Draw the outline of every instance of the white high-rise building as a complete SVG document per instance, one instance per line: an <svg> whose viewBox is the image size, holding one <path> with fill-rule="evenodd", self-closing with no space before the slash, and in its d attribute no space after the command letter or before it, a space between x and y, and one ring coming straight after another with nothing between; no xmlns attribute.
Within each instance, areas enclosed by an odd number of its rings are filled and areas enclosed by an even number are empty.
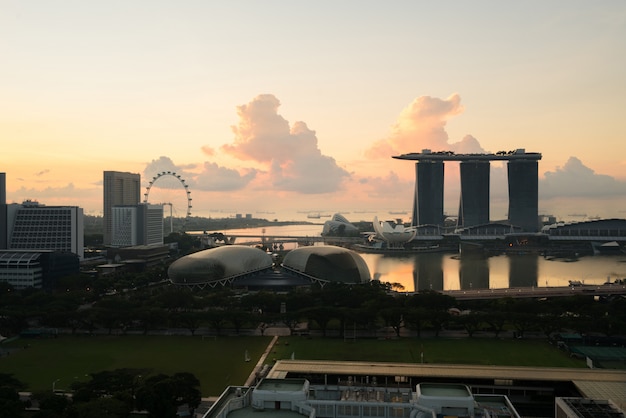
<svg viewBox="0 0 626 418"><path fill-rule="evenodd" d="M104 245L111 245L113 225L112 211L114 206L127 205L138 205L140 202L140 174L126 172L104 171L103 184L103 222L104 226L103 237Z"/></svg>
<svg viewBox="0 0 626 418"><path fill-rule="evenodd" d="M163 244L163 206L144 203L137 205L125 205L113 206L112 211L112 231L111 246L116 247L124 247L142 245L159 245Z"/></svg>

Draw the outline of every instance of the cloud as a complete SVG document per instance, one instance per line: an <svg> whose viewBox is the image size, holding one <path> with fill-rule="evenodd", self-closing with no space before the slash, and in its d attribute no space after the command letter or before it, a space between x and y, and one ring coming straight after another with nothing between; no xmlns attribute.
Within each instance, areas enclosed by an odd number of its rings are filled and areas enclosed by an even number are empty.
<svg viewBox="0 0 626 418"><path fill-rule="evenodd" d="M206 146L201 147L202 152L207 156L212 157L216 155L216 150L209 146L204 145Z"/></svg>
<svg viewBox="0 0 626 418"><path fill-rule="evenodd" d="M454 94L446 99L441 99L428 96L422 96L417 98L405 108L401 112L388 137L376 142L365 152L365 156L371 159L388 158L392 156L429 149L436 151L450 150L459 153L471 153L484 152L477 139L468 134L458 142L451 142L445 129L447 122L451 117L461 114L464 110L460 102L461 98L458 94Z"/></svg>
<svg viewBox="0 0 626 418"><path fill-rule="evenodd" d="M195 186L198 190L207 191L230 191L243 189L247 185L256 177L257 170L250 170L244 174L239 173L237 170L218 166L216 163L205 162L202 172L195 177Z"/></svg>
<svg viewBox="0 0 626 418"><path fill-rule="evenodd" d="M349 177L349 173L337 164L333 158L322 154L319 148L315 131L309 129L304 122L295 122L291 128L289 122L278 114L279 100L270 94L256 96L250 103L238 107L239 125L231 127L235 136L233 143L222 146L221 151L242 161L250 161L261 164L265 167L263 176L259 177L259 187L277 191L288 191L306 194L329 193L340 189L343 181Z"/></svg>
<svg viewBox="0 0 626 418"><path fill-rule="evenodd" d="M154 178L157 174L168 171L179 175L192 190L205 191L229 191L240 190L250 183L256 177L257 170L246 170L243 174L234 169L219 166L215 163L205 162L200 171L197 171L198 166L194 164L180 165L175 164L169 157L162 156L157 159L150 162L144 170L144 175L148 181ZM180 187L179 181L159 181L159 187L176 189Z"/></svg>
<svg viewBox="0 0 626 418"><path fill-rule="evenodd" d="M38 201L41 204L48 206L75 206L95 208L102 208L102 190L101 186L97 186L90 188L76 188L73 182L61 187L48 187L41 189L29 188L21 187L10 194L12 199L7 199L7 203L21 203L26 200Z"/></svg>
<svg viewBox="0 0 626 418"><path fill-rule="evenodd" d="M36 173L35 172L35 176L39 176L38 177L48 173L51 171L49 169L45 169L43 170Z"/></svg>
<svg viewBox="0 0 626 418"><path fill-rule="evenodd" d="M539 188L540 198L567 197L612 197L626 194L626 182L619 181L612 177L607 175L598 174L583 164L581 160L576 157L570 157L563 167L557 167L554 171L545 173L543 178L539 180Z"/></svg>

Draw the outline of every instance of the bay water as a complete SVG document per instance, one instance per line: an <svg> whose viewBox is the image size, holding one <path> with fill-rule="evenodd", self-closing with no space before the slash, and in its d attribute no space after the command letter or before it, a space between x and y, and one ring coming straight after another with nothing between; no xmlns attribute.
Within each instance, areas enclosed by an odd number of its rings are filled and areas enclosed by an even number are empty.
<svg viewBox="0 0 626 418"><path fill-rule="evenodd" d="M390 256L379 254L359 253L368 266L372 279L397 284L397 288L409 292L426 289L440 290L494 289L525 287L543 287L568 286L571 282L600 285L606 282L626 279L626 254L585 256L573 259L549 259L540 255L528 254L511 254L492 256L472 255L463 255L447 252L437 252L395 256ZM238 229L207 232L221 232L225 234L267 236L320 237L323 226L319 224L305 224L303 225L269 226L261 228ZM247 240L239 237L236 242L244 245Z"/></svg>

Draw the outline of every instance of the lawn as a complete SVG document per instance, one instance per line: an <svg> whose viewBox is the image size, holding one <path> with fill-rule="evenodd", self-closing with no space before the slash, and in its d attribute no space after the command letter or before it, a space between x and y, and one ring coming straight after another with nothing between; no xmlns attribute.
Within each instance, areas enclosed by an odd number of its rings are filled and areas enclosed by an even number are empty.
<svg viewBox="0 0 626 418"><path fill-rule="evenodd" d="M30 391L51 390L54 381L56 389L67 390L74 380L87 380L90 373L121 368L146 368L158 373L192 372L200 381L203 396L218 396L227 386L244 384L270 341L271 337L248 336L214 337L150 336L116 336L76 337L65 336L51 339L21 339L1 346L0 373L10 373L27 384ZM275 360L294 358L299 359L396 362L418 363L422 361L437 364L469 364L562 367L585 367L584 361L574 359L543 340L476 338L450 339L446 338L360 339L346 342L342 339L295 337L280 337L266 360L270 364ZM246 350L251 360L245 361Z"/></svg>
<svg viewBox="0 0 626 418"><path fill-rule="evenodd" d="M288 358L303 359L394 362L421 363L423 354L423 363L443 364L509 365L514 366L559 367L586 367L585 361L572 358L566 353L549 344L545 340L525 339L464 338L457 339L445 338L435 338L419 339L413 338L391 339L359 339L346 342L342 339L335 339L296 337L281 337L268 357L267 362L271 363L274 359L284 359Z"/></svg>
<svg viewBox="0 0 626 418"><path fill-rule="evenodd" d="M155 373L173 374L179 372L191 372L200 380L202 396L217 396L229 385L243 385L271 340L271 337L248 337L240 336L213 338L170 336L118 336L74 337L64 336L59 338L41 339L21 339L1 346L5 353L0 359L0 373L11 373L21 381L27 384L30 391L51 390L54 380L56 389L67 390L74 380L88 380L88 374L106 370L112 370L122 368L149 368ZM251 361L245 362L245 351L248 351ZM10 354L6 355L6 350L11 350Z"/></svg>

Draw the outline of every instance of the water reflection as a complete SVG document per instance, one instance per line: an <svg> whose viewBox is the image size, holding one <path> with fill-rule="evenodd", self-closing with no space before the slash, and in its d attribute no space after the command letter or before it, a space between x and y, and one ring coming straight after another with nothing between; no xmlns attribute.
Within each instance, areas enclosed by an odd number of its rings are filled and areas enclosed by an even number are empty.
<svg viewBox="0 0 626 418"><path fill-rule="evenodd" d="M413 290L443 290L444 284L443 263L444 253L431 253L429 254L418 254L413 257Z"/></svg>
<svg viewBox="0 0 626 418"><path fill-rule="evenodd" d="M482 289L489 288L489 278L490 280L488 258L485 256L477 254L472 254L467 256L463 256L459 258L460 263L459 270L459 280L461 289Z"/></svg>
<svg viewBox="0 0 626 418"><path fill-rule="evenodd" d="M511 254L488 257L474 254L461 256L457 254L443 253L429 253L403 257L392 257L375 254L361 254L367 264L374 279L401 285L405 291L426 290L447 290L558 286L567 286L570 281L580 281L586 284L601 284L607 281L613 281L626 278L626 255L581 257L577 261L565 260L550 260L538 255Z"/></svg>
<svg viewBox="0 0 626 418"><path fill-rule="evenodd" d="M567 258L548 259L538 255L511 254L487 257L479 254L465 254L437 253L424 253L401 257L393 257L376 254L360 254L367 264L373 279L399 284L406 291L423 290L427 289L438 290L479 289L521 287L567 286L570 281L579 281L586 284L600 284L626 278L626 255L596 256L581 257L577 259ZM320 236L321 225L291 225L287 226L233 230L227 231L234 234Z"/></svg>
<svg viewBox="0 0 626 418"><path fill-rule="evenodd" d="M536 255L527 254L525 255L516 255L507 257L509 262L509 282L508 287L536 287L538 282L538 261L539 257Z"/></svg>

